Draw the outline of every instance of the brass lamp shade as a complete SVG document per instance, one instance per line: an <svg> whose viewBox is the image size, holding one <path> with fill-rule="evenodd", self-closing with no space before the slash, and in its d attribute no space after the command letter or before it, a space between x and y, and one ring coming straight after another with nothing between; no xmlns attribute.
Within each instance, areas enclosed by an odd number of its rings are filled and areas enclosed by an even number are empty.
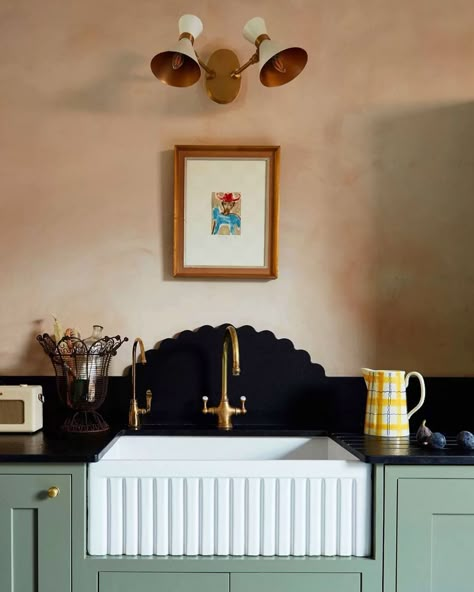
<svg viewBox="0 0 474 592"><path fill-rule="evenodd" d="M151 69L154 75L162 82L168 85L176 87L186 87L195 84L199 79L201 75L201 70L191 43L189 39L183 37L175 47L168 51L162 52L153 57L151 64Z"/></svg>
<svg viewBox="0 0 474 592"><path fill-rule="evenodd" d="M308 58L307 53L304 49L296 47L287 47L273 41L268 35L266 25L264 19L260 17L254 17L245 24L243 31L243 35L250 43L255 44L258 50L258 55L260 66L260 80L262 84L268 87L280 86L289 82L295 78L304 69Z"/></svg>
<svg viewBox="0 0 474 592"><path fill-rule="evenodd" d="M184 87L191 86L199 80L201 71L197 57L193 47L194 40L201 34L203 27L201 20L195 15L185 14L179 19L178 26L180 37L176 45L169 50L158 54L151 60L151 69L154 75L162 82L168 85L178 87Z"/></svg>
<svg viewBox="0 0 474 592"><path fill-rule="evenodd" d="M270 40L261 42L260 49L260 60L261 64L260 75L260 80L263 85L269 87L281 86L296 78L304 68L308 58L307 53L303 48L293 47L284 49L280 49Z"/></svg>

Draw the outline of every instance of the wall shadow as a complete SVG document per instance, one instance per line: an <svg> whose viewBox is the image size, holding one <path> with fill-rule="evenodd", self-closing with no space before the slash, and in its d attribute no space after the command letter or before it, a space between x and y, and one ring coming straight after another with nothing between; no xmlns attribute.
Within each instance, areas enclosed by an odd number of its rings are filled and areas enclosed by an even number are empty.
<svg viewBox="0 0 474 592"><path fill-rule="evenodd" d="M470 103L413 109L401 112L388 112L375 116L373 132L373 148L375 156L375 223L374 266L373 270L376 326L376 363L379 368L417 369L432 376L474 375L474 103Z"/></svg>

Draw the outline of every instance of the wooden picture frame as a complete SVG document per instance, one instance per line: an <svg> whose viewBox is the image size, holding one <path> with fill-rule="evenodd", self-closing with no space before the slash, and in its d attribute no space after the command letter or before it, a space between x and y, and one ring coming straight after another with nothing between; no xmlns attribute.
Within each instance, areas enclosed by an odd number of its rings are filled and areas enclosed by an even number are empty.
<svg viewBox="0 0 474 592"><path fill-rule="evenodd" d="M278 234L280 146L218 146L176 145L175 149L174 170L174 230L173 273L175 277L274 279L278 274Z"/></svg>

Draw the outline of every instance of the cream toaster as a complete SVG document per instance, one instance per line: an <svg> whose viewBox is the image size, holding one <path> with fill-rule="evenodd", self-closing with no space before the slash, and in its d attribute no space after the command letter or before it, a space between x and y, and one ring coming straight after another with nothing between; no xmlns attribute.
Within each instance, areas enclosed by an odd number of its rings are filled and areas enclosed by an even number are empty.
<svg viewBox="0 0 474 592"><path fill-rule="evenodd" d="M42 387L38 385L33 385L21 384L19 385L0 385L0 432L16 432L31 433L42 429L43 425L43 398Z"/></svg>

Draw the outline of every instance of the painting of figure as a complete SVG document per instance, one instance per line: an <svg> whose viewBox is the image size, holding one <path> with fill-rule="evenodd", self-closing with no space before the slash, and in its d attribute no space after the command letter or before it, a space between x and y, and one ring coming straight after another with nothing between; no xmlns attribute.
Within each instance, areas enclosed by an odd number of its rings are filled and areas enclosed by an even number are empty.
<svg viewBox="0 0 474 592"><path fill-rule="evenodd" d="M235 235L240 236L241 232L241 193L235 192L213 192L212 197L211 210L212 214L211 219L211 235Z"/></svg>

